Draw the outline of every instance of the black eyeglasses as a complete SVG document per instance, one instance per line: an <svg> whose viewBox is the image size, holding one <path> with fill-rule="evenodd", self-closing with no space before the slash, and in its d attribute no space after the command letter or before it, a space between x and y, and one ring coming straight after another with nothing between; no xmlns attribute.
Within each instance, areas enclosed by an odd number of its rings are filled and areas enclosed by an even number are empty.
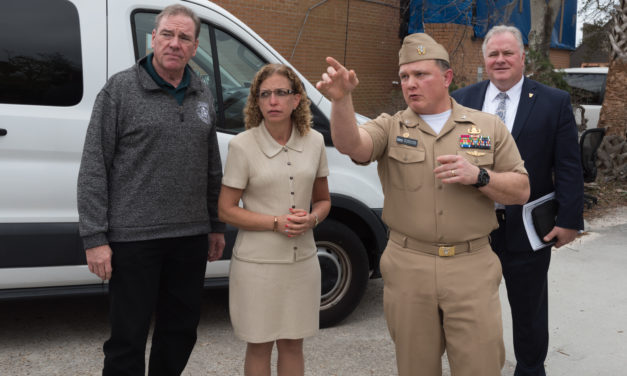
<svg viewBox="0 0 627 376"><path fill-rule="evenodd" d="M260 98L265 99L270 98L272 94L273 94L278 97L285 97L287 96L295 93L294 90L288 89L276 89L274 90L265 90L260 92L258 96Z"/></svg>

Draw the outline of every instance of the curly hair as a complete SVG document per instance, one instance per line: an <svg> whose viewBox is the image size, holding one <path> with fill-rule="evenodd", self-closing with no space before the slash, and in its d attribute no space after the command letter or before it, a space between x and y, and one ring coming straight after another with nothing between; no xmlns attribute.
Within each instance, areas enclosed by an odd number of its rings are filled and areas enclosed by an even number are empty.
<svg viewBox="0 0 627 376"><path fill-rule="evenodd" d="M305 135L311 127L312 117L310 109L310 101L308 98L302 82L291 68L283 64L267 64L260 69L256 74L253 80L246 105L244 109L245 123L246 129L250 129L259 126L263 117L258 104L259 88L263 81L274 74L279 74L287 78L291 83L294 94L300 94L301 98L298 105L291 115L291 120L301 135Z"/></svg>

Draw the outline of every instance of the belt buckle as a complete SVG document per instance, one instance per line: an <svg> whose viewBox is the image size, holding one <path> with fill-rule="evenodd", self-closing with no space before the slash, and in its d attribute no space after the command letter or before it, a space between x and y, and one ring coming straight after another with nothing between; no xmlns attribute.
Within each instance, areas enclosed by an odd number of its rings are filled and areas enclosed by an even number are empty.
<svg viewBox="0 0 627 376"><path fill-rule="evenodd" d="M438 250L438 255L442 257L447 257L454 256L455 254L455 246L440 246Z"/></svg>

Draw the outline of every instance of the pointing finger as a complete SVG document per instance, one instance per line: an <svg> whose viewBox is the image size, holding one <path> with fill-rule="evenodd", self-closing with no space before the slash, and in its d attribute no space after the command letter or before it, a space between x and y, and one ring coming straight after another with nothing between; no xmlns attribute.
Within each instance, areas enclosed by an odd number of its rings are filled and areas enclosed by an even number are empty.
<svg viewBox="0 0 627 376"><path fill-rule="evenodd" d="M337 70L344 68L342 64L340 64L337 60L332 57L327 57L326 60L329 65Z"/></svg>

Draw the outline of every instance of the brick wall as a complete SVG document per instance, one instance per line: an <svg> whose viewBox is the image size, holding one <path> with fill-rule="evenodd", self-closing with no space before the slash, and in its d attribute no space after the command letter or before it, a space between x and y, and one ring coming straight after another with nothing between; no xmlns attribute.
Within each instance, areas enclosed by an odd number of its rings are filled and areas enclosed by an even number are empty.
<svg viewBox="0 0 627 376"><path fill-rule="evenodd" d="M398 37L400 22L399 0L378 0L374 1L356 0L337 1L333 0L212 0L242 20L270 44L312 83L317 82L326 68L325 56L332 56L357 73L360 83L353 96L356 111L372 118L383 112L393 113L406 107L398 82L398 51L401 41ZM483 65L481 49L482 39L473 40L472 27L453 24L427 24L425 31L446 47L450 54L455 76L452 87L465 86L487 78ZM568 67L570 51L552 50L550 58L556 67Z"/></svg>
<svg viewBox="0 0 627 376"><path fill-rule="evenodd" d="M550 59L555 68L568 68L570 65L570 56L573 51L566 50L552 49L550 52Z"/></svg>
<svg viewBox="0 0 627 376"><path fill-rule="evenodd" d="M405 107L401 95L399 104L399 88L392 83L398 80L398 49L400 45L398 34L400 19L399 0L378 0L374 2L359 0L336 1L306 0L297 1L283 0L212 0L243 21L270 44L312 83L317 82L326 69L325 56L332 56L357 73L360 83L354 94L354 102L356 111L370 117L376 116L382 112L392 112Z"/></svg>
<svg viewBox="0 0 627 376"><path fill-rule="evenodd" d="M472 40L473 32L471 27L454 24L426 24L425 31L448 50L454 74L453 88L465 86L488 78L483 67L483 60L481 50L482 39Z"/></svg>

